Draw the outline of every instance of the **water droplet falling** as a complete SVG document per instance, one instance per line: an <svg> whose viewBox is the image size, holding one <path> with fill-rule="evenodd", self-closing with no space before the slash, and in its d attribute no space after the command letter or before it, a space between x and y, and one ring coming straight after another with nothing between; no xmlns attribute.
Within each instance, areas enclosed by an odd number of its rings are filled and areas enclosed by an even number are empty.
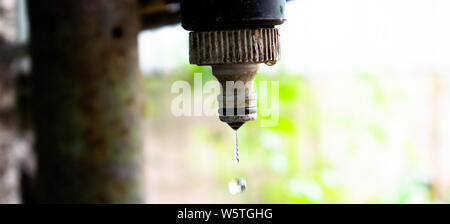
<svg viewBox="0 0 450 224"><path fill-rule="evenodd" d="M230 194L235 195L244 192L246 189L246 180L242 178L237 178L239 179L235 179L229 182L228 186ZM237 129L240 127L236 127L238 128L233 128L235 137L234 140L235 144L234 145L234 161L237 165L239 162L238 143Z"/></svg>
<svg viewBox="0 0 450 224"><path fill-rule="evenodd" d="M242 178L238 178L240 179L236 179L229 182L228 186L230 194L235 195L244 192L246 189L246 180Z"/></svg>
<svg viewBox="0 0 450 224"><path fill-rule="evenodd" d="M235 138L234 143L235 141L234 154L235 152L235 157L234 161L236 164L239 163L239 158L238 145L238 141L237 130L234 130Z"/></svg>

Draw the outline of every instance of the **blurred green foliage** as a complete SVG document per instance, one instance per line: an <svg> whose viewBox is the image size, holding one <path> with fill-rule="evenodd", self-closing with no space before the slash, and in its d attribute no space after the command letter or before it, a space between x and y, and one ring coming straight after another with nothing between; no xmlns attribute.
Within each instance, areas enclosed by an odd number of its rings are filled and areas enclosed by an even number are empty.
<svg viewBox="0 0 450 224"><path fill-rule="evenodd" d="M191 127L192 139L214 148L211 155L217 162L211 168L224 184L237 177L245 177L249 186L247 192L236 198L237 202L260 203L394 203L433 202L428 180L413 172L422 168L412 139L406 139L402 148L391 152L407 157L406 166L408 171L398 171L404 175L393 183L377 182L378 169L364 166L371 158L364 157L369 150L368 146L381 145L388 150L391 140L391 135L388 130L389 121L392 117L392 109L407 98L403 92L378 76L368 73L357 74L354 79L367 95L363 100L370 106L369 110L375 115L364 119L352 115L352 111L337 111L330 113L323 110L319 104L318 87L309 77L301 74L293 74L281 69L275 74L258 74L255 81L279 81L279 121L277 126L261 128L259 120L248 123L238 130L241 162L238 167L232 163L232 131L213 131L206 123L197 123ZM148 116L159 116L159 105L167 105L167 98L162 97L161 93L170 94L170 84L177 80L184 80L193 84L193 73L202 73L203 83L209 80L215 80L209 67L184 65L172 75L152 75L144 77L144 88L147 100L146 109ZM338 160L325 154L322 136L330 127L349 136L343 149L338 154L344 159ZM364 183L360 186L370 185L369 193L355 196L358 186L351 184L368 180L373 181L379 186ZM350 177L343 172L350 172L353 168L358 176ZM355 161L357 166L349 168L348 163ZM217 119L217 125L222 125ZM200 158L192 157L194 161ZM162 82L169 85L161 85Z"/></svg>

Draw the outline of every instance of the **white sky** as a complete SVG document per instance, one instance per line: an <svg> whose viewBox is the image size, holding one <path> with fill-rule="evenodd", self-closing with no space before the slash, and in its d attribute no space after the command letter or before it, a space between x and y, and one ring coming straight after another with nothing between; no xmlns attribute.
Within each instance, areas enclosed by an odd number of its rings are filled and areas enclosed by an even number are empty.
<svg viewBox="0 0 450 224"><path fill-rule="evenodd" d="M436 72L443 74L450 73L450 0L297 0L287 4L286 11L287 22L280 26L282 41L282 62L289 71L303 73L307 75L321 75L352 74L359 71L370 72L384 72L404 74L425 74ZM171 72L181 62L188 63L188 33L179 26L173 26L151 31L147 31L140 34L139 43L140 65L144 73L155 71ZM264 71L277 70L280 66L273 67L261 66Z"/></svg>

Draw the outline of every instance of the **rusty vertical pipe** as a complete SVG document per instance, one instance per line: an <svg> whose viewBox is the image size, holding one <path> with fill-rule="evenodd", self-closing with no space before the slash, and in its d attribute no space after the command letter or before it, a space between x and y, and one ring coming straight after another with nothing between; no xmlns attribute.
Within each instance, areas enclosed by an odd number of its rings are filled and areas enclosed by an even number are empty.
<svg viewBox="0 0 450 224"><path fill-rule="evenodd" d="M137 36L139 27L136 0L28 0L31 35L31 48L33 72L32 90L34 131L36 136L35 148L38 156L38 198L39 202L90 203L117 203L140 202L142 198L140 184L140 168L141 148L139 120L139 77L137 67Z"/></svg>

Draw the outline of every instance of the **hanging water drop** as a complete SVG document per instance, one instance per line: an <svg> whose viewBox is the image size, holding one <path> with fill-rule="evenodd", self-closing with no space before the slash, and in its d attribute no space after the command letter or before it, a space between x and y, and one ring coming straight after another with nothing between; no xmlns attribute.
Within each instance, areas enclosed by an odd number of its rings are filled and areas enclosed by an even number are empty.
<svg viewBox="0 0 450 224"><path fill-rule="evenodd" d="M230 181L228 186L230 194L235 195L244 192L246 189L246 180L242 178L238 178L240 179L237 179Z"/></svg>

